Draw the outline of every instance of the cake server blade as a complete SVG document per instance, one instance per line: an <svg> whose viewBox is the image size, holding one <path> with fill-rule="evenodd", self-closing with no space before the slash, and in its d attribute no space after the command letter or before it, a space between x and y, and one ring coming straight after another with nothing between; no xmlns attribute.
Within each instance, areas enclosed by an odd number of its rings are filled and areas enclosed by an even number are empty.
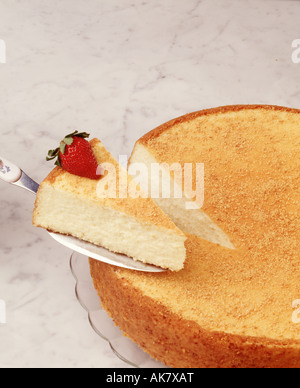
<svg viewBox="0 0 300 388"><path fill-rule="evenodd" d="M77 252L96 260L120 267L135 270L149 272L160 272L165 271L158 267L140 262L141 261L136 261L129 257L128 256L112 252L100 246L95 245L73 237L55 233L49 232L50 236L59 243Z"/></svg>
<svg viewBox="0 0 300 388"><path fill-rule="evenodd" d="M104 248L76 238L56 233L48 232L53 239L64 246L91 258L105 263L124 268L134 270L146 272L163 272L167 270L149 264L145 264L139 261L136 261L125 255L112 252ZM38 192L39 185L14 164L5 159L0 156L0 179L6 182L23 188L35 194Z"/></svg>

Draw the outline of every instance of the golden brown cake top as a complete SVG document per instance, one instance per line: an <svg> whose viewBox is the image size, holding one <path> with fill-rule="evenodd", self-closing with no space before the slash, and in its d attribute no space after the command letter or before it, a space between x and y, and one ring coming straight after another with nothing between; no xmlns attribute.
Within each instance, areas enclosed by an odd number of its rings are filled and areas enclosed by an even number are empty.
<svg viewBox="0 0 300 388"><path fill-rule="evenodd" d="M203 210L228 234L237 250L230 250L191 236L187 243L187 257L185 269L177 274L146 275L119 270L118 275L131 282L145 293L158 301L162 301L173 311L206 327L238 334L254 336L266 336L271 338L300 340L300 326L292 322L292 302L300 297L299 277L300 195L300 111L291 109L269 106L239 106L221 108L195 113L173 120L144 136L138 143L144 145L159 162L204 163L205 173L205 200Z"/></svg>
<svg viewBox="0 0 300 388"><path fill-rule="evenodd" d="M129 190L130 183L139 189L133 180L128 176L126 172L106 149L98 139L93 139L90 142L98 164L104 166L105 162L115 166L116 176L116 198L111 198L99 197L99 188L99 184L104 186L104 179L109 176L107 174L98 181L74 175L67 172L60 167L56 167L48 176L41 185L51 185L54 189L63 191L82 198L83 200L97 202L101 206L106 206L134 217L149 224L155 225L167 229L180 235L184 235L150 198L131 198ZM119 198L119 179L120 173L127 177L128 181L127 194L127 198ZM114 175L110 175L112 179Z"/></svg>
<svg viewBox="0 0 300 388"><path fill-rule="evenodd" d="M276 252L288 249L290 253L298 253L299 223L300 171L300 111L273 107L249 107L227 107L191 114L170 122L149 133L140 140L159 162L174 163L204 163L205 175L205 196L203 209L230 237L236 247L272 249L276 243Z"/></svg>

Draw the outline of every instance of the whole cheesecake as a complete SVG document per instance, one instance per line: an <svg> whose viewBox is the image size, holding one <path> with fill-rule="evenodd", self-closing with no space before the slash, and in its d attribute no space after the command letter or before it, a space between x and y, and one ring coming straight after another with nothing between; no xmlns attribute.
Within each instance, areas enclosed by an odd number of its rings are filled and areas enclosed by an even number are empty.
<svg viewBox="0 0 300 388"><path fill-rule="evenodd" d="M90 260L91 274L103 305L123 332L153 357L172 367L232 367L251 368L256 367L293 368L300 367L300 325L295 317L293 302L300 299L299 275L300 197L300 110L271 106L229 106L189 114L169 122L150 132L137 142L130 161L130 165L137 162L152 163L204 163L205 190L204 203L201 209L186 210L183 199L156 199L157 203L188 236L186 243L187 257L183 271L155 274L145 274L121 269Z"/></svg>

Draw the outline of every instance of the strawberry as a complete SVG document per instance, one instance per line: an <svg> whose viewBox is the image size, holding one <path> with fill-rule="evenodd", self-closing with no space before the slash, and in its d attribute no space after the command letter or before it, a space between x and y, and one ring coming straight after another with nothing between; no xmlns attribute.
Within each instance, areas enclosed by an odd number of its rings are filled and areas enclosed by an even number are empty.
<svg viewBox="0 0 300 388"><path fill-rule="evenodd" d="M73 133L68 135L61 141L60 145L57 149L49 151L46 160L49 161L57 158L56 162L55 164L72 174L88 178L97 180L101 177L97 173L98 165L97 161L93 153L93 151L88 141L86 140L90 135L84 132L82 134L76 131Z"/></svg>

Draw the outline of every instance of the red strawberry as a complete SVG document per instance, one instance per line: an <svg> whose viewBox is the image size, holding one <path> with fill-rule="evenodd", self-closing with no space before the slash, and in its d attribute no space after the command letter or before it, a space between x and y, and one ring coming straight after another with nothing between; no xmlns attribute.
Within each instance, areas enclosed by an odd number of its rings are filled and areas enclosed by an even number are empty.
<svg viewBox="0 0 300 388"><path fill-rule="evenodd" d="M50 150L46 159L48 161L57 158L56 162L55 164L61 167L65 170L72 174L87 178L92 179L98 180L100 177L97 173L98 164L91 147L88 141L85 139L89 137L89 134L85 133L80 133L76 131L71 134L66 136L60 143L60 147L54 150Z"/></svg>

